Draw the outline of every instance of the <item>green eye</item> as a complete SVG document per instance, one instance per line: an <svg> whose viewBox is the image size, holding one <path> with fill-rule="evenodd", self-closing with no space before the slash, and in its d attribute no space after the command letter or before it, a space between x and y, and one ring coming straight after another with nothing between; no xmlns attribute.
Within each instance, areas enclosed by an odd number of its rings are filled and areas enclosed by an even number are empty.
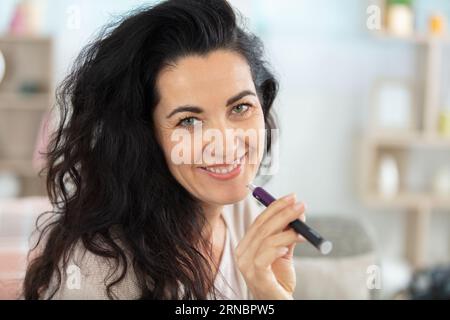
<svg viewBox="0 0 450 320"><path fill-rule="evenodd" d="M182 119L179 123L179 125L186 127L188 127L195 126L199 120L197 118L193 117L189 117Z"/></svg>
<svg viewBox="0 0 450 320"><path fill-rule="evenodd" d="M240 104L238 105L233 108L233 112L239 114L245 113L249 108L249 105L245 104Z"/></svg>

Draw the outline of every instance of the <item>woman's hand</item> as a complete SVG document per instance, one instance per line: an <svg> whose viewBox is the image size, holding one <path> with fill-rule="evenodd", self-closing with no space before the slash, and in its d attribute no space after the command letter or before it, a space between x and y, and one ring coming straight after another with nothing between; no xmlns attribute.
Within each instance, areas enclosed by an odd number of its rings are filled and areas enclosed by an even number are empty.
<svg viewBox="0 0 450 320"><path fill-rule="evenodd" d="M303 222L305 218L304 214L305 208L304 203L295 203L295 195L292 194L275 201L260 214L249 228L247 232L238 245L236 249L236 256L237 264L250 290L256 299L264 299L268 300L283 299L293 299L293 294L296 284L296 279L295 270L293 264L293 251L296 243L305 241L303 237L297 234L288 224L295 219L301 219Z"/></svg>

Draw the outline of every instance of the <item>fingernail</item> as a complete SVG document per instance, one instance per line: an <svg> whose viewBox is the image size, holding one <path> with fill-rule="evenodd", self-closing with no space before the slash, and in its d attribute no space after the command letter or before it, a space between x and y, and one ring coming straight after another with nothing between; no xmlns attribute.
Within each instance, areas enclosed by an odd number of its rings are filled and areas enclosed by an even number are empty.
<svg viewBox="0 0 450 320"><path fill-rule="evenodd" d="M305 240L304 237L300 234L298 234L297 237L298 240L301 241Z"/></svg>
<svg viewBox="0 0 450 320"><path fill-rule="evenodd" d="M301 214L300 219L301 221L306 222L306 215L305 214Z"/></svg>
<svg viewBox="0 0 450 320"><path fill-rule="evenodd" d="M293 199L295 198L295 193L292 193L288 195L283 198L284 201L289 202Z"/></svg>
<svg viewBox="0 0 450 320"><path fill-rule="evenodd" d="M296 211L300 211L303 207L303 205L301 201L300 203L296 203L293 207L294 210Z"/></svg>

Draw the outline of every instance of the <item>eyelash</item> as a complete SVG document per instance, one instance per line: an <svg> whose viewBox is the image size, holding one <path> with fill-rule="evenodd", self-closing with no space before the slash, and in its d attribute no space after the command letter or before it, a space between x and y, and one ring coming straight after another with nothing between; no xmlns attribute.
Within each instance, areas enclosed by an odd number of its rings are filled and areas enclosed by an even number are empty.
<svg viewBox="0 0 450 320"><path fill-rule="evenodd" d="M246 110L241 113L237 113L238 117L239 116L245 115L253 106L251 104L247 103L241 103L239 104L234 106L232 109L233 111L236 107L241 106L246 106L247 108ZM191 119L200 120L196 117L191 116L187 117L180 119L176 126L179 127L192 127L188 125L183 125L183 122L186 120Z"/></svg>

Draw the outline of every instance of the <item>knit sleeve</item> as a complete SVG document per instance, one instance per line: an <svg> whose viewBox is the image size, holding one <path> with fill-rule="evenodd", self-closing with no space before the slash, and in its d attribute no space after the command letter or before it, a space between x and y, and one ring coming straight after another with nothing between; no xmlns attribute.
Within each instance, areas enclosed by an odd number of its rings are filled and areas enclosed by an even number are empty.
<svg viewBox="0 0 450 320"><path fill-rule="evenodd" d="M48 298L59 300L103 300L110 299L107 293L107 285L116 279L120 274L124 266L118 268L117 272L113 274L116 266L112 260L104 257L99 256L87 250L78 243L69 259L65 269L60 266L61 278L61 282L58 288L56 288L56 276L52 279L50 287L46 294ZM139 298L139 292L137 282L130 265L128 267L124 279L112 287L113 299L135 299ZM49 296L57 289L52 297Z"/></svg>

